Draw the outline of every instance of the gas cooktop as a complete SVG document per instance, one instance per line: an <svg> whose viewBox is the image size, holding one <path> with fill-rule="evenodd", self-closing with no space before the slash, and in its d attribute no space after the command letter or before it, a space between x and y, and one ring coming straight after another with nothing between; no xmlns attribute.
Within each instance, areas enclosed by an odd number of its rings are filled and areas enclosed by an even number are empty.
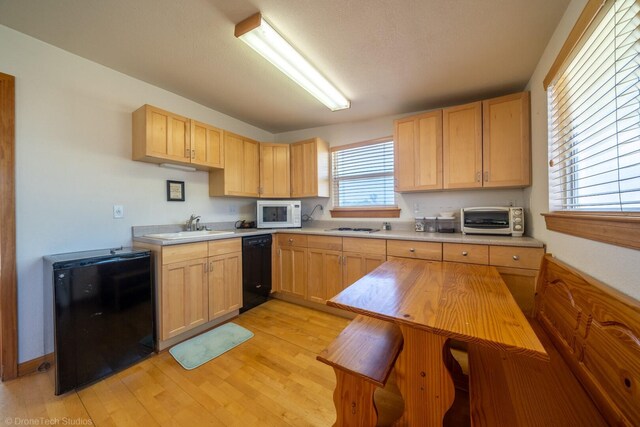
<svg viewBox="0 0 640 427"><path fill-rule="evenodd" d="M332 231L353 232L358 232L371 233L379 231L379 229L367 228L362 228L342 227L338 227L340 228L336 228L325 230L328 231Z"/></svg>

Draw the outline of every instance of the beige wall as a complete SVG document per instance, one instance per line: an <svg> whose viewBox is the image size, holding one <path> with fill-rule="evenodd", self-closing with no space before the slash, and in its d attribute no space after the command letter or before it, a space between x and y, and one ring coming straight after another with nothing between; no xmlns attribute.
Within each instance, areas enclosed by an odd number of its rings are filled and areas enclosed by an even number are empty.
<svg viewBox="0 0 640 427"><path fill-rule="evenodd" d="M414 210L418 211L420 216L433 216L442 211L449 211L471 206L506 206L510 205L527 207L523 189L515 189L494 190L448 191L396 194L398 205L401 209L401 218L390 222L411 220L415 217ZM393 120L410 114L388 116L366 121L347 123L277 134L276 141L288 143L314 137L320 137L334 147L393 135ZM315 204L320 203L325 207L324 214L319 215L317 210L313 219L330 220L331 201L326 199L303 200L303 211L308 214ZM362 219L353 219L352 222L360 222Z"/></svg>
<svg viewBox="0 0 640 427"><path fill-rule="evenodd" d="M42 255L130 245L132 225L170 224L183 222L193 213L200 214L204 222L234 220L240 217L254 217L255 202L251 199L209 198L208 193L208 176L206 172L185 172L161 168L153 164L131 161L131 113L146 102L263 141L271 141L274 135L164 90L69 53L0 25L0 71L16 76L16 173L19 358L21 362L43 355ZM186 202L166 202L166 179L186 181ZM125 218L116 220L112 218L112 204L124 204Z"/></svg>
<svg viewBox="0 0 640 427"><path fill-rule="evenodd" d="M547 243L547 251L578 269L591 275L635 298L640 300L640 287L637 282L640 275L640 251L627 249L553 232L547 231L541 213L548 211L547 138L547 106L546 93L543 89L542 82L557 54L585 5L587 0L573 0L570 4L547 47L528 85L531 92L532 136L532 154L533 186L524 193L531 208L530 213L533 220L529 222L533 237L537 238Z"/></svg>

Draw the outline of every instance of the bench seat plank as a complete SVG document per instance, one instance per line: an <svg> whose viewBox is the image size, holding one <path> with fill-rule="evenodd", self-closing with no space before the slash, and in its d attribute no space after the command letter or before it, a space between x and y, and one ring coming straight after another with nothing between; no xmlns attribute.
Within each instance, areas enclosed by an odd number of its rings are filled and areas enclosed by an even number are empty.
<svg viewBox="0 0 640 427"><path fill-rule="evenodd" d="M317 356L318 360L331 366L359 377L380 387L384 386L393 366L403 341L401 331L394 323L375 319L371 317L359 315L352 321L330 345Z"/></svg>
<svg viewBox="0 0 640 427"><path fill-rule="evenodd" d="M473 344L469 344L470 397L472 426L511 426L515 427L542 426L604 426L608 425L589 396L537 321L531 318L531 324L550 357L549 363Z"/></svg>

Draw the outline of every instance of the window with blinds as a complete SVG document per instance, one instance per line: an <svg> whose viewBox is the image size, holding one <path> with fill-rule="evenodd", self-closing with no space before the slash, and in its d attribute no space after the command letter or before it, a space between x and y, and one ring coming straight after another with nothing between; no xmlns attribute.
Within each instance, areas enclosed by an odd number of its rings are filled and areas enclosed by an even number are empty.
<svg viewBox="0 0 640 427"><path fill-rule="evenodd" d="M617 212L640 211L640 0L612 0L601 13L565 67L551 83L548 89L549 129L549 188L550 208L554 211L592 211Z"/></svg>
<svg viewBox="0 0 640 427"><path fill-rule="evenodd" d="M393 139L378 141L365 145L359 144L354 147L337 148L332 153L333 207L382 207L395 206L394 179L394 160Z"/></svg>

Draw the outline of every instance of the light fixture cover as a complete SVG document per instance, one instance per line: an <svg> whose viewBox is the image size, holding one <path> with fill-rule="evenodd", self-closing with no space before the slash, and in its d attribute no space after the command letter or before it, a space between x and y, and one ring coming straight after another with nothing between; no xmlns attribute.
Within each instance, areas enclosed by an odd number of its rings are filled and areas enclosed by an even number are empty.
<svg viewBox="0 0 640 427"><path fill-rule="evenodd" d="M296 50L258 13L237 24L235 28L235 35L297 83L330 109L334 111L350 108L350 101L343 95L323 76Z"/></svg>
<svg viewBox="0 0 640 427"><path fill-rule="evenodd" d="M159 168L160 167L179 170L184 171L191 172L195 172L197 169L195 167L179 165L170 163L163 163L159 164Z"/></svg>

